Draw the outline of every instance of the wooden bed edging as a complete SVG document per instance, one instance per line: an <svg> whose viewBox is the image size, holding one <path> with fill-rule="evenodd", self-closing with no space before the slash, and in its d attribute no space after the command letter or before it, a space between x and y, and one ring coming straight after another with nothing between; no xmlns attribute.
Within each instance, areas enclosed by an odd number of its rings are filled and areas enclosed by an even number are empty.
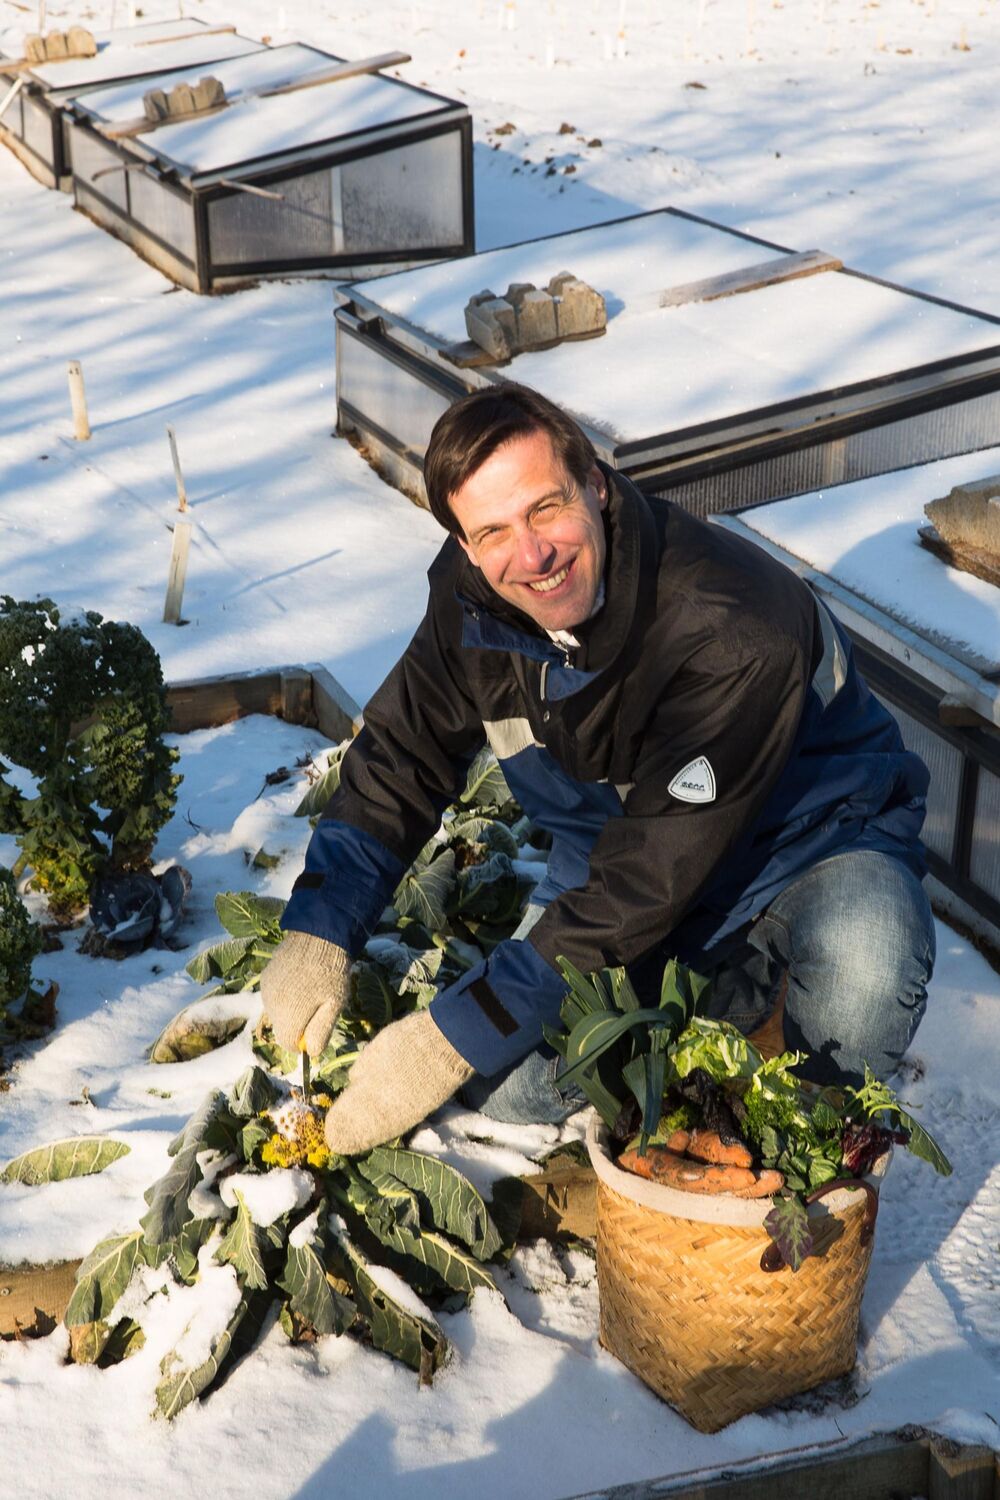
<svg viewBox="0 0 1000 1500"><path fill-rule="evenodd" d="M1000 1500L1000 1455L986 1447L963 1445L923 1429L903 1427L894 1433L883 1434L858 1442L835 1442L810 1449L759 1457L709 1477L706 1470L596 1490L564 1500L899 1500L913 1496L934 1500Z"/></svg>
<svg viewBox="0 0 1000 1500"><path fill-rule="evenodd" d="M274 667L167 684L167 698L172 716L172 732L181 733L218 726L255 713L277 715L292 723L313 726L336 744L357 732L362 722L361 709L327 668L319 664Z"/></svg>
<svg viewBox="0 0 1000 1500"><path fill-rule="evenodd" d="M38 1337L47 1334L61 1321L75 1286L76 1274L82 1261L73 1260L46 1265L25 1265L10 1267L0 1264L0 1338Z"/></svg>

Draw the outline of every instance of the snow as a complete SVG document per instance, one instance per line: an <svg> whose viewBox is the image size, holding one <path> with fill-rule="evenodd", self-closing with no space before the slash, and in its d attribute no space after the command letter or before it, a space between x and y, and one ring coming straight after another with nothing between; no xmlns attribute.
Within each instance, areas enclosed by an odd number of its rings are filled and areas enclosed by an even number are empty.
<svg viewBox="0 0 1000 1500"><path fill-rule="evenodd" d="M1000 588L949 566L918 542L918 529L929 523L923 509L928 502L947 495L954 486L1000 473L1000 447L752 508L740 516L744 524L944 648L956 646L978 658L986 671L1000 667Z"/></svg>
<svg viewBox="0 0 1000 1500"><path fill-rule="evenodd" d="M252 44L258 49L245 56L233 56L213 67L212 75L222 83L228 98L249 90L275 87L337 64L341 59L301 44L288 44L280 47L261 49L259 44ZM143 96L153 85L148 78L138 82L124 82L88 94L82 105L86 112L102 123L119 123L143 114ZM204 70L187 65L183 58L174 66L167 62L164 74L155 80L155 87L169 89L179 82L196 82ZM161 138L159 130L155 135L157 142Z"/></svg>
<svg viewBox="0 0 1000 1500"><path fill-rule="evenodd" d="M748 1417L713 1437L696 1434L598 1345L594 1266L585 1254L527 1245L497 1275L502 1299L479 1292L467 1312L440 1315L454 1354L429 1391L409 1371L346 1337L293 1348L275 1325L219 1389L170 1424L150 1420L160 1361L183 1335L200 1294L220 1320L234 1293L228 1267L196 1287L141 1303L147 1347L107 1371L66 1364L67 1333L0 1347L5 1482L13 1495L100 1500L122 1476L149 1500L202 1489L209 1474L216 1495L309 1500L342 1489L358 1499L463 1500L471 1494L550 1500L650 1476L726 1467L795 1448L919 1424L996 1447L1000 1405L1000 1331L997 1320L1000 1100L994 1062L1000 979L962 937L939 925L939 962L902 1091L956 1160L947 1181L899 1152L885 1183L854 1376L841 1388ZM425 572L442 539L435 522L377 479L354 450L334 438L334 351L329 282L275 283L222 299L198 299L172 285L0 152L0 589L58 596L142 626L174 680L298 661L322 661L362 704L405 646L423 611ZM999 314L998 204L987 186L997 127L998 12L995 0L831 0L747 7L745 0L632 0L625 14L624 58L616 57L619 5L530 0L499 9L440 0L389 0L375 11L288 0L283 34L272 3L244 0L241 30L360 58L397 45L414 53L405 78L468 103L474 117L477 242L484 250L670 204L793 248L821 247L867 273ZM61 983L58 1030L22 1053L0 1103L2 1157L72 1134L110 1132L132 1151L100 1175L36 1188L5 1185L0 1198L0 1263L82 1257L103 1234L133 1230L145 1209L142 1193L167 1167L167 1146L211 1087L228 1088L252 1060L248 1033L200 1059L153 1068L144 1055L160 1029L197 994L182 964L219 934L211 898L223 888L287 895L308 838L308 822L288 817L305 784L263 787L265 773L322 748L316 733L259 718L183 737L180 804L156 851L194 874L186 952L148 952L117 963L79 958L73 936L34 970ZM810 533L841 566L870 546L873 598L902 588L923 554L876 548L881 532L911 535L925 498L919 470L876 482L831 524L806 505ZM417 1137L485 1185L513 1164L526 1171L555 1142L545 1127L502 1127L451 1106ZM160 622L176 504L165 424L174 424L195 523L181 629ZM997 639L979 601L980 631L953 591L934 604L935 620L981 646ZM66 360L82 360L94 437L73 443ZM88 23L82 2L49 4L49 24ZM986 454L949 463L968 478L1000 469ZM262 845L284 856L276 871L251 871L246 861ZM142 0L151 21L176 15L174 0ZM0 25L24 26L24 12L0 0ZM202 0L205 20L230 20L220 0ZM14 841L0 836L0 862L12 863ZM870 512L890 492L899 511ZM554 1138L580 1138L579 1121Z"/></svg>
<svg viewBox="0 0 1000 1500"><path fill-rule="evenodd" d="M173 69L192 68L225 59L259 51L261 44L233 33L217 34L207 36L187 35L178 40L157 42L154 46L111 46L100 50L95 58L40 64L31 70L31 76L52 90L59 102L110 80L146 76L142 90L153 86L147 75ZM178 23L182 32L186 23Z"/></svg>
<svg viewBox="0 0 1000 1500"><path fill-rule="evenodd" d="M314 1181L310 1174L297 1168L279 1168L263 1173L235 1173L224 1179L221 1185L221 1196L223 1203L230 1207L236 1207L238 1193L241 1197L253 1222L262 1227L267 1227L283 1215L295 1211L307 1203L313 1191Z"/></svg>

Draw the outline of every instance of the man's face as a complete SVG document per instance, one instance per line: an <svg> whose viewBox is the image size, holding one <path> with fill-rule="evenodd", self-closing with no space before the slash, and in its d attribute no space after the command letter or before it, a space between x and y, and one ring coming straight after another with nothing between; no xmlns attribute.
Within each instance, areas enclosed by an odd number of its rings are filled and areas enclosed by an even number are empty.
<svg viewBox="0 0 1000 1500"><path fill-rule="evenodd" d="M608 501L604 478L595 465L582 490L562 466L547 432L538 431L499 447L451 498L451 507L465 535L458 542L497 594L531 617L542 628L551 631L571 629L588 618L593 608L604 569L605 539L601 513Z"/></svg>

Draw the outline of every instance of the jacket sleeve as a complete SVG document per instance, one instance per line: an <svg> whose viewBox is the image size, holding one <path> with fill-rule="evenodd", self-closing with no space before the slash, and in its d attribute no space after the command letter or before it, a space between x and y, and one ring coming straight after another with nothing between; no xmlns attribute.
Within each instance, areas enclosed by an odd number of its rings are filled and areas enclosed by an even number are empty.
<svg viewBox="0 0 1000 1500"><path fill-rule="evenodd" d="M540 1043L543 1023L556 1025L566 987L555 965L563 955L585 973L607 964L630 964L664 939L692 906L733 845L759 814L788 758L803 708L810 672L811 634L747 625L726 639L703 640L668 686L644 731L621 816L608 819L592 848L587 883L554 899L525 941L499 944L487 961L433 1001L431 1014L453 1045L479 1072L496 1073Z"/></svg>
<svg viewBox="0 0 1000 1500"><path fill-rule="evenodd" d="M352 957L359 953L408 866L439 825L442 812L459 790L471 759L484 740L483 724L470 699L463 679L451 668L432 603L406 652L365 708L365 725L343 758L339 788L327 805L308 845L303 873L297 879L280 924L286 929L305 931L343 946Z"/></svg>

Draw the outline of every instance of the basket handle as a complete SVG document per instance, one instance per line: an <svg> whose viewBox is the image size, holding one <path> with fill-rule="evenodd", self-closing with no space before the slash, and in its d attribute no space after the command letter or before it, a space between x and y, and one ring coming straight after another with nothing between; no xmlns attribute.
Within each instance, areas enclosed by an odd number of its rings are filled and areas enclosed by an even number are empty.
<svg viewBox="0 0 1000 1500"><path fill-rule="evenodd" d="M879 1203L878 1194L868 1181L854 1178L838 1178L823 1185L809 1193L804 1200L807 1205L817 1201L837 1189L864 1190L867 1196L864 1221L860 1233L860 1246L867 1246L873 1238ZM782 1270L786 1264L781 1251L774 1241L762 1253L760 1264L762 1270L770 1273Z"/></svg>

